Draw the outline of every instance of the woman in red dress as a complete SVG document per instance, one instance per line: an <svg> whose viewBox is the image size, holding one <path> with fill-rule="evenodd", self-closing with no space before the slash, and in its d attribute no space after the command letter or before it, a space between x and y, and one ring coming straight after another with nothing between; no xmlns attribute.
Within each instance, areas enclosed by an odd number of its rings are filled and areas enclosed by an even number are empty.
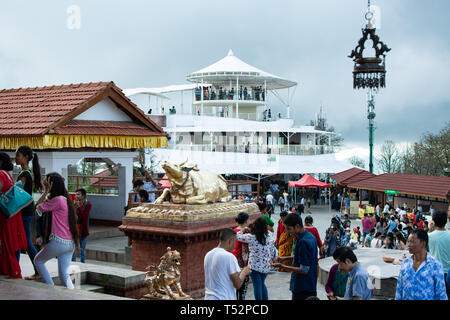
<svg viewBox="0 0 450 320"><path fill-rule="evenodd" d="M18 255L20 258L20 250L27 250L27 241L23 225L21 212L17 213L13 217L9 218L0 211L0 275L6 275L15 278L22 278L20 266L18 260ZM13 170L13 165L8 154L0 151L0 191L3 193L7 191L11 188L13 179L9 172Z"/></svg>

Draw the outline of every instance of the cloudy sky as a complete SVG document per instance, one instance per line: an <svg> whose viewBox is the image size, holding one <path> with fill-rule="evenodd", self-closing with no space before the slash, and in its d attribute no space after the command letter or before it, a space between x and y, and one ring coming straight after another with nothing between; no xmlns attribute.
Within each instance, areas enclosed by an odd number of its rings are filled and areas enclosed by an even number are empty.
<svg viewBox="0 0 450 320"><path fill-rule="evenodd" d="M355 154L368 159L368 138L365 91L353 91L352 82L353 61L347 57L361 36L367 4L367 0L244 0L210 1L202 0L151 0L42 0L38 1L2 0L0 4L0 88L11 88L113 80L120 88L154 87L186 83L186 75L209 65L224 57L230 48L243 61L269 72L299 83L292 101L292 111L298 125L304 125L312 119L322 104L329 122L346 140L341 155L348 156ZM401 145L417 141L425 131L438 132L450 118L450 39L448 35L450 4L449 0L372 0L372 4L381 7L381 27L376 33L393 50L387 54L387 87L376 96L376 125L375 142L377 151L384 140L390 139ZM274 97L270 102L275 110L280 107Z"/></svg>

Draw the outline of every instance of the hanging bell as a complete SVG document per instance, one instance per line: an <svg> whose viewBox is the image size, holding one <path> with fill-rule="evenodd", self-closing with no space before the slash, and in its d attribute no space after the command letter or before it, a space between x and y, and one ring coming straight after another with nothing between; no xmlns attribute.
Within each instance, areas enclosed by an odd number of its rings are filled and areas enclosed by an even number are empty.
<svg viewBox="0 0 450 320"><path fill-rule="evenodd" d="M353 59L354 63L353 79L354 77L353 85L354 89L368 88L375 89L384 88L386 83L385 78L386 71L385 68L385 54L391 50L383 43L375 33L376 30L369 22L365 29L362 29L363 37L358 42L357 46L348 57ZM364 57L363 52L365 48L365 42L370 38L373 42L373 48L375 49L376 57Z"/></svg>

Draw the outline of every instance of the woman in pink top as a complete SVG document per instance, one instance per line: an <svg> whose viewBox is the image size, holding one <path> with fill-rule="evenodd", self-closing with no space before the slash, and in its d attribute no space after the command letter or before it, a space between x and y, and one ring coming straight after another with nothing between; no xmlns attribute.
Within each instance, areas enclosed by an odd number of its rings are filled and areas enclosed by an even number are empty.
<svg viewBox="0 0 450 320"><path fill-rule="evenodd" d="M58 257L58 271L60 280L67 288L72 289L74 288L68 272L74 250L77 245L78 248L78 235L76 214L73 204L65 187L63 177L57 173L49 173L44 180L44 193L35 205L42 212L51 211L51 233L46 245L36 256L34 260L37 270L46 283L50 285L55 285L45 265L48 260Z"/></svg>

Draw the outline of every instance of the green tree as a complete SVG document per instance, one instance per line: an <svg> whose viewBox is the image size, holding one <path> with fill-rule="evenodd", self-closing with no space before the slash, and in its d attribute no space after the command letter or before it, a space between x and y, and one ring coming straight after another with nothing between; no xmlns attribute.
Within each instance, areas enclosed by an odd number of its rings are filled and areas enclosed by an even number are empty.
<svg viewBox="0 0 450 320"><path fill-rule="evenodd" d="M401 156L401 172L407 174L412 174L436 176L450 176L450 120L438 134L433 134L428 132L424 133L419 141L414 143L412 146L408 146Z"/></svg>
<svg viewBox="0 0 450 320"><path fill-rule="evenodd" d="M383 173L399 173L401 166L400 157L401 153L399 149L395 143L391 140L386 140L382 146L381 151L376 158L376 161L379 168Z"/></svg>
<svg viewBox="0 0 450 320"><path fill-rule="evenodd" d="M360 168L365 169L365 163L364 159L361 158L356 156L352 156L349 160L351 164L355 166Z"/></svg>
<svg viewBox="0 0 450 320"><path fill-rule="evenodd" d="M328 135L319 135L317 138L316 144L321 145L326 145L330 144L334 151L340 147L341 147L344 139L340 134L336 133L334 126L329 126L328 122L325 116L322 111L322 107L321 106L319 114L317 114L316 120L311 120L309 124L310 126L314 126L316 130L324 131L334 133L330 135L331 141L328 140Z"/></svg>

